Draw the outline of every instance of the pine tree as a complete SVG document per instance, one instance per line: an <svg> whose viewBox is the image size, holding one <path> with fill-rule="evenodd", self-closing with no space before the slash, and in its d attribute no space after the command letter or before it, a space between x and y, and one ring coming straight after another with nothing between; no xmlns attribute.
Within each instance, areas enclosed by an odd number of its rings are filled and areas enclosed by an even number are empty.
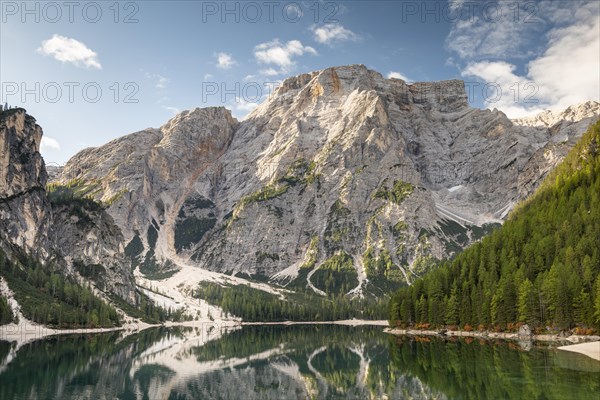
<svg viewBox="0 0 600 400"><path fill-rule="evenodd" d="M13 314L10 305L9 305L7 300L2 296L0 296L0 325L6 324L12 322L13 318Z"/></svg>
<svg viewBox="0 0 600 400"><path fill-rule="evenodd" d="M590 294L582 288L577 295L573 301L574 319L584 324L589 326L593 325L593 317L594 309Z"/></svg>
<svg viewBox="0 0 600 400"><path fill-rule="evenodd" d="M534 286L529 279L525 279L519 286L518 293L518 321L532 325L538 325L540 321L538 310L539 308L537 299L534 290Z"/></svg>
<svg viewBox="0 0 600 400"><path fill-rule="evenodd" d="M445 322L450 325L454 325L458 324L459 305L458 300L457 286L454 285L450 296L447 301L446 314L446 318Z"/></svg>
<svg viewBox="0 0 600 400"><path fill-rule="evenodd" d="M599 275L596 280L595 287L595 293L594 312L594 320L598 327L600 328L600 275Z"/></svg>

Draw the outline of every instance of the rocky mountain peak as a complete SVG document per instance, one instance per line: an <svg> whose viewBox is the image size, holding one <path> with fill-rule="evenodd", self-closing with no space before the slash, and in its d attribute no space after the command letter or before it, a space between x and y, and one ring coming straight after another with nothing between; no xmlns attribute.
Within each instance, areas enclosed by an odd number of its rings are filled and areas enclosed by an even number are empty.
<svg viewBox="0 0 600 400"><path fill-rule="evenodd" d="M33 117L28 115L25 109L17 108L1 112L0 127L1 134L0 139L0 147L2 151L0 158L0 198L18 195L34 188L44 188L47 180L47 174L43 160L39 152L42 135L42 130Z"/></svg>
<svg viewBox="0 0 600 400"><path fill-rule="evenodd" d="M260 105L248 118L259 117L272 114L275 108L279 108L284 104L295 103L290 108L297 112L306 112L306 107L311 108L319 102L335 106L345 103L349 100L354 103L358 98L370 95L393 101L407 108L416 105L424 108L428 111L434 110L440 112L449 113L458 111L468 108L468 99L463 80L448 80L436 82L422 82L408 83L400 79L393 78L387 79L378 72L369 69L363 65L348 65L328 68L288 78L277 88L267 101Z"/></svg>
<svg viewBox="0 0 600 400"><path fill-rule="evenodd" d="M349 65L345 66L330 67L325 69L290 77L284 80L274 93L275 96L282 95L292 90L303 90L308 84L311 88L317 83L324 87L330 87L333 93L339 93L342 88L351 91L355 89L360 82L364 82L373 72L383 78L378 72L368 70L364 65ZM344 82L344 87L341 86Z"/></svg>
<svg viewBox="0 0 600 400"><path fill-rule="evenodd" d="M235 126L239 123L231 114L230 110L223 107L208 107L204 108L197 108L190 110L186 110L179 113L160 128L163 133L167 136L182 134L197 136L204 138L219 133L210 129L216 128L212 121L224 121L231 126Z"/></svg>
<svg viewBox="0 0 600 400"><path fill-rule="evenodd" d="M186 169L192 169L196 168L193 164L198 161L213 157L221 153L231 142L233 135L239 124L237 120L233 118L230 111L223 107L206 107L181 112L160 128L164 138L150 151L148 162L158 168L165 177L174 176L178 173L173 168L172 161L184 163L179 168L187 164ZM175 175L170 174L174 171Z"/></svg>
<svg viewBox="0 0 600 400"><path fill-rule="evenodd" d="M596 101L588 101L570 106L563 110L546 110L535 115L522 118L514 119L513 123L522 126L541 127L545 127L549 128L564 121L575 122L583 120L592 117L598 113L600 109L600 103Z"/></svg>
<svg viewBox="0 0 600 400"><path fill-rule="evenodd" d="M43 160L39 152L42 135L42 130L34 118L26 114L26 110L18 108L0 112L0 242L0 246L13 245L20 247L26 252L44 257L48 254L46 250L48 218L51 214L49 203L45 195L45 189L47 178L47 174Z"/></svg>
<svg viewBox="0 0 600 400"><path fill-rule="evenodd" d="M417 104L424 104L435 110L442 112L455 112L469 107L467 93L466 93L464 81L455 79L436 82L417 82L408 86L409 91L412 96L412 101Z"/></svg>

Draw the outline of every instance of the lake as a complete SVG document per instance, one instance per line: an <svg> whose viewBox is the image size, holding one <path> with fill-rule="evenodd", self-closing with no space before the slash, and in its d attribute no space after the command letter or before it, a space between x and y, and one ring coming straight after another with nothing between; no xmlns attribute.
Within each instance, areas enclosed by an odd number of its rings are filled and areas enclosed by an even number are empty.
<svg viewBox="0 0 600 400"><path fill-rule="evenodd" d="M120 332L52 337L25 344L15 352L15 345L0 341L0 399L307 399L548 399L597 399L600 392L600 363L578 354L559 351L549 347L502 341L491 342L468 339L443 340L436 338L395 337L382 332L382 327L352 327L329 325L263 326L247 326L222 333L215 323L197 328L156 328L125 336Z"/></svg>

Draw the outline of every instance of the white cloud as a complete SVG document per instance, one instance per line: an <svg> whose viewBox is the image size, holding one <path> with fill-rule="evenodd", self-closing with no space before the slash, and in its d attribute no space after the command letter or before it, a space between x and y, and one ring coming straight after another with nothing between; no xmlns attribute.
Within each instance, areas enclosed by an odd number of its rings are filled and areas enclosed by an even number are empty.
<svg viewBox="0 0 600 400"><path fill-rule="evenodd" d="M551 31L549 45L544 53L527 64L528 73L522 76L515 74L516 66L503 61L487 61L470 63L463 72L463 76L475 76L501 89L501 96L491 93L487 93L494 101L487 101L486 106L499 108L510 117L514 118L535 113L545 109L563 109L571 105L590 100L600 100L600 77L598 73L600 69L600 21L592 14L569 27Z"/></svg>
<svg viewBox="0 0 600 400"><path fill-rule="evenodd" d="M448 0L449 6L451 10L454 10L459 9L462 7L466 0Z"/></svg>
<svg viewBox="0 0 600 400"><path fill-rule="evenodd" d="M549 27L568 24L579 19L578 15L587 8L592 7L598 8L598 0L574 0L564 1L542 0L534 2L488 1L484 7L474 7L473 1L454 0L449 3L449 7L452 11L449 15L462 17L453 22L450 32L446 40L446 47L461 58L473 60L505 59L509 58L518 59L525 59L537 56L543 51L543 46L539 43L538 39Z"/></svg>
<svg viewBox="0 0 600 400"><path fill-rule="evenodd" d="M255 109L259 104L260 103L245 101L247 100L240 100L242 101L236 103L236 107L235 105L236 110L246 112L248 113Z"/></svg>
<svg viewBox="0 0 600 400"><path fill-rule="evenodd" d="M472 76L479 78L487 83L487 86L475 85L476 82L469 82L467 86L472 88L473 92L477 95L485 96L484 102L487 107L500 109L511 118L516 118L539 112L543 110L536 96L533 94L529 100L534 102L527 103L525 98L536 91L536 85L528 79L517 76L514 72L516 68L514 65L503 61L498 61L492 62L484 61L469 64L466 69L462 72L463 77ZM519 101L518 94L521 94L523 98Z"/></svg>
<svg viewBox="0 0 600 400"><path fill-rule="evenodd" d="M330 45L335 42L352 41L358 40L359 36L350 30L345 28L341 25L336 23L337 24L327 24L320 26L314 25L310 28L313 33L314 40L318 42L318 43Z"/></svg>
<svg viewBox="0 0 600 400"><path fill-rule="evenodd" d="M156 88L163 89L167 86L166 85L169 81L169 79L161 76L159 76L158 81L155 86Z"/></svg>
<svg viewBox="0 0 600 400"><path fill-rule="evenodd" d="M218 53L217 56L217 62L216 66L221 69L228 69L235 65L237 63L230 54L224 53Z"/></svg>
<svg viewBox="0 0 600 400"><path fill-rule="evenodd" d="M55 151L59 151L60 150L60 146L59 142L55 139L47 136L43 136L41 140L40 147L41 152Z"/></svg>
<svg viewBox="0 0 600 400"><path fill-rule="evenodd" d="M239 100L229 106L233 116L238 119L241 120L245 118L249 114L258 106L260 105L260 102L252 102L242 99Z"/></svg>
<svg viewBox="0 0 600 400"><path fill-rule="evenodd" d="M214 78L214 76L212 74L208 73L204 75L203 79L204 81L208 81Z"/></svg>
<svg viewBox="0 0 600 400"><path fill-rule="evenodd" d="M531 35L532 31L518 31L526 28L514 28L511 33L515 36L507 36L507 40L515 43L502 45L491 51L496 43L494 37L490 38L484 30L476 29L471 30L474 47L467 47L457 53L463 60L468 62L461 75L475 77L492 85L488 87L486 106L498 108L512 118L530 115L545 109L558 110L588 100L600 100L600 22L598 18L600 11L600 3L577 1L577 7L565 7L565 3L542 2L538 7L540 18L554 26L546 35L548 42L536 55L522 51L530 60L525 66L525 72L521 74L517 73L517 67L511 63L504 61L512 56L512 51L521 51L526 40L519 37L524 34ZM481 60L478 55L488 55L488 60ZM510 29L498 26L506 35ZM483 94L480 86L475 93ZM495 92L494 87L501 89L500 93ZM468 37L464 35L463 40L468 41ZM569 25L561 25L568 21Z"/></svg>
<svg viewBox="0 0 600 400"><path fill-rule="evenodd" d="M151 73L146 72L145 74L146 78L151 79L156 81L154 86L158 89L165 89L167 85L170 81L169 79L159 74Z"/></svg>
<svg viewBox="0 0 600 400"><path fill-rule="evenodd" d="M259 63L266 64L273 64L279 66L281 70L287 72L291 67L295 65L294 57L301 56L305 54L309 54L318 55L317 51L313 48L309 46L304 46L299 40L291 40L286 43L282 43L278 38L270 42L260 44L255 47L254 52L255 57Z"/></svg>
<svg viewBox="0 0 600 400"><path fill-rule="evenodd" d="M281 74L285 72L284 71L273 69L275 68L267 68L269 69L260 70L259 73L266 76L276 76Z"/></svg>
<svg viewBox="0 0 600 400"><path fill-rule="evenodd" d="M600 96L600 38L600 21L597 13L591 13L586 16L582 16L583 20L568 27L551 31L549 46L545 53L528 64L528 74L531 78L540 88L540 96L557 107L565 107L586 100L598 100Z"/></svg>
<svg viewBox="0 0 600 400"><path fill-rule="evenodd" d="M169 111L175 115L180 113L180 109L179 109L175 107L166 106L162 106L162 108L168 111Z"/></svg>
<svg viewBox="0 0 600 400"><path fill-rule="evenodd" d="M101 69L102 67L95 52L90 49L83 43L75 39L69 38L55 34L50 39L42 41L42 46L36 50L41 54L53 56L57 60L63 62L68 62L78 66L82 64L89 68Z"/></svg>
<svg viewBox="0 0 600 400"><path fill-rule="evenodd" d="M389 79L393 79L392 78L404 80L406 82L412 82L412 80L406 77L406 76L399 72L394 71L390 71L387 75L388 80Z"/></svg>
<svg viewBox="0 0 600 400"><path fill-rule="evenodd" d="M446 40L446 45L448 49L456 53L462 58L478 59L511 57L516 58L524 58L531 55L526 49L533 43L536 37L535 32L541 30L543 26L538 24L515 23L509 19L504 19L496 23L492 23L480 17L475 16L466 20L455 23Z"/></svg>

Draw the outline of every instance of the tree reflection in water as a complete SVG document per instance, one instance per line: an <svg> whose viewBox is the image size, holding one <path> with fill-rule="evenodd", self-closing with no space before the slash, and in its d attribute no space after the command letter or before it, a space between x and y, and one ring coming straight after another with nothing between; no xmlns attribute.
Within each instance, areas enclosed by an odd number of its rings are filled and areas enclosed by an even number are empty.
<svg viewBox="0 0 600 400"><path fill-rule="evenodd" d="M354 327L319 325L296 326L248 326L228 333L207 335L195 328L150 329L124 338L121 333L55 337L26 344L10 357L12 345L0 341L0 399L46 398L193 399L201 398L250 399L342 398L373 399L383 398L516 399L593 398L600 390L600 364L583 356L535 346L527 352L514 342L445 341L434 338L395 337L384 334L381 327Z"/></svg>

